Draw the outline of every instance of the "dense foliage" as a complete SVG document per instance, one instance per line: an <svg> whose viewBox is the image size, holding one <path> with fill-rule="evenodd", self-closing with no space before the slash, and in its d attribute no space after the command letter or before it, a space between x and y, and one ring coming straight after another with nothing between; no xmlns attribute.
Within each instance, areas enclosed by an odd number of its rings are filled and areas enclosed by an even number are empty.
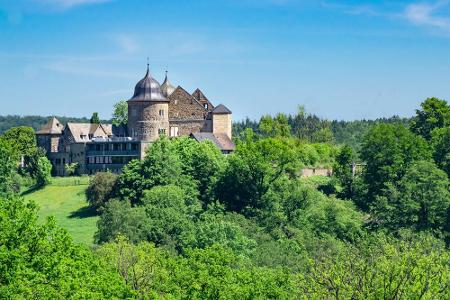
<svg viewBox="0 0 450 300"><path fill-rule="evenodd" d="M0 298L32 299L103 298L124 298L132 295L131 290L109 265L101 261L90 250L74 244L67 232L56 226L53 219L47 220L43 225L37 222L36 206L16 198L0 198Z"/></svg>
<svg viewBox="0 0 450 300"><path fill-rule="evenodd" d="M164 137L148 146L145 159L131 161L119 176L102 172L92 177L86 193L90 203L100 214L96 236L96 249L92 251L73 244L69 237L50 220L43 224L37 223L34 205L19 200L14 182L18 174L17 163L26 150L16 151L11 139L0 139L0 174L2 199L0 205L0 293L3 298L85 298L204 299L450 299L450 238L449 125L446 120L447 101L427 99L409 126L406 120L395 118L382 121L353 123L346 139L357 137L357 144L337 145L333 128L346 128L307 114L301 108L296 116L265 116L256 124L250 121L241 124L236 140L237 150L226 157L210 142L199 143L186 137L171 139ZM306 166L333 166L333 177L302 178L300 170Z"/></svg>

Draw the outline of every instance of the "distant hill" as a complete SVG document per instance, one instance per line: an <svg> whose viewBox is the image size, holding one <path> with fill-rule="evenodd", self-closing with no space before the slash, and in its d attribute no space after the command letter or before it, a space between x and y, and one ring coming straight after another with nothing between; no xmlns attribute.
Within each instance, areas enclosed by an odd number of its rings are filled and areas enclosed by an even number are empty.
<svg viewBox="0 0 450 300"><path fill-rule="evenodd" d="M0 134L12 127L23 126L27 126L31 127L35 130L39 130L52 116L28 116L10 115L5 116L0 116ZM68 122L76 122L85 123L89 122L89 118L84 117L80 118L60 116L56 116L61 123L65 124ZM110 123L112 120L101 120L105 123Z"/></svg>

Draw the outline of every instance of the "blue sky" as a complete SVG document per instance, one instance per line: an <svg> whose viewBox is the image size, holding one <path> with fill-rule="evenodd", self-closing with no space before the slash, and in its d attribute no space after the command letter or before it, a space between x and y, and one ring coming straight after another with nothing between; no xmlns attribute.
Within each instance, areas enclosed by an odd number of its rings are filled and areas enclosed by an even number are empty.
<svg viewBox="0 0 450 300"><path fill-rule="evenodd" d="M131 98L135 83L144 76L148 55L152 74L161 82L167 66L172 83L191 91L199 86L214 104L224 103L233 111L235 121L247 117L257 119L263 114L281 112L294 113L299 105L305 105L307 111L332 119L359 119L396 115L411 116L421 101L430 95L450 100L450 1L400 1L216 0L171 1L165 0L0 0L0 114L88 116L97 110L104 119L110 117L113 104L119 100Z"/></svg>

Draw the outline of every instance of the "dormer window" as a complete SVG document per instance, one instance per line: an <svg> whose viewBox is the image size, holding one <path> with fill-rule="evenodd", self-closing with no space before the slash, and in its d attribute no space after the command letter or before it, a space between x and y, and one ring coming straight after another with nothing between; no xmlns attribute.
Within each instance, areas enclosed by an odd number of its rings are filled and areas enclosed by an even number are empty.
<svg viewBox="0 0 450 300"><path fill-rule="evenodd" d="M89 134L88 136L90 140L91 139L93 138L93 134Z"/></svg>
<svg viewBox="0 0 450 300"><path fill-rule="evenodd" d="M86 137L86 135L82 134L80 136L81 139L85 139Z"/></svg>

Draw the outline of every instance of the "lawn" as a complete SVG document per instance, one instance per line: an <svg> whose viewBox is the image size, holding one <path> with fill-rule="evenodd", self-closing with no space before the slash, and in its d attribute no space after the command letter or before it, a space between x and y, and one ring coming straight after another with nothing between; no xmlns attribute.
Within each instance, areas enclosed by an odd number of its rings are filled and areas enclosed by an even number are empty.
<svg viewBox="0 0 450 300"><path fill-rule="evenodd" d="M52 183L44 188L36 191L24 192L24 199L34 201L40 206L39 215L40 219L44 220L49 216L54 216L58 225L66 229L72 236L75 242L82 243L89 246L93 245L93 237L96 230L96 224L98 217L95 212L88 207L85 196L85 192L88 182L88 177L73 177L69 178L53 178Z"/></svg>

